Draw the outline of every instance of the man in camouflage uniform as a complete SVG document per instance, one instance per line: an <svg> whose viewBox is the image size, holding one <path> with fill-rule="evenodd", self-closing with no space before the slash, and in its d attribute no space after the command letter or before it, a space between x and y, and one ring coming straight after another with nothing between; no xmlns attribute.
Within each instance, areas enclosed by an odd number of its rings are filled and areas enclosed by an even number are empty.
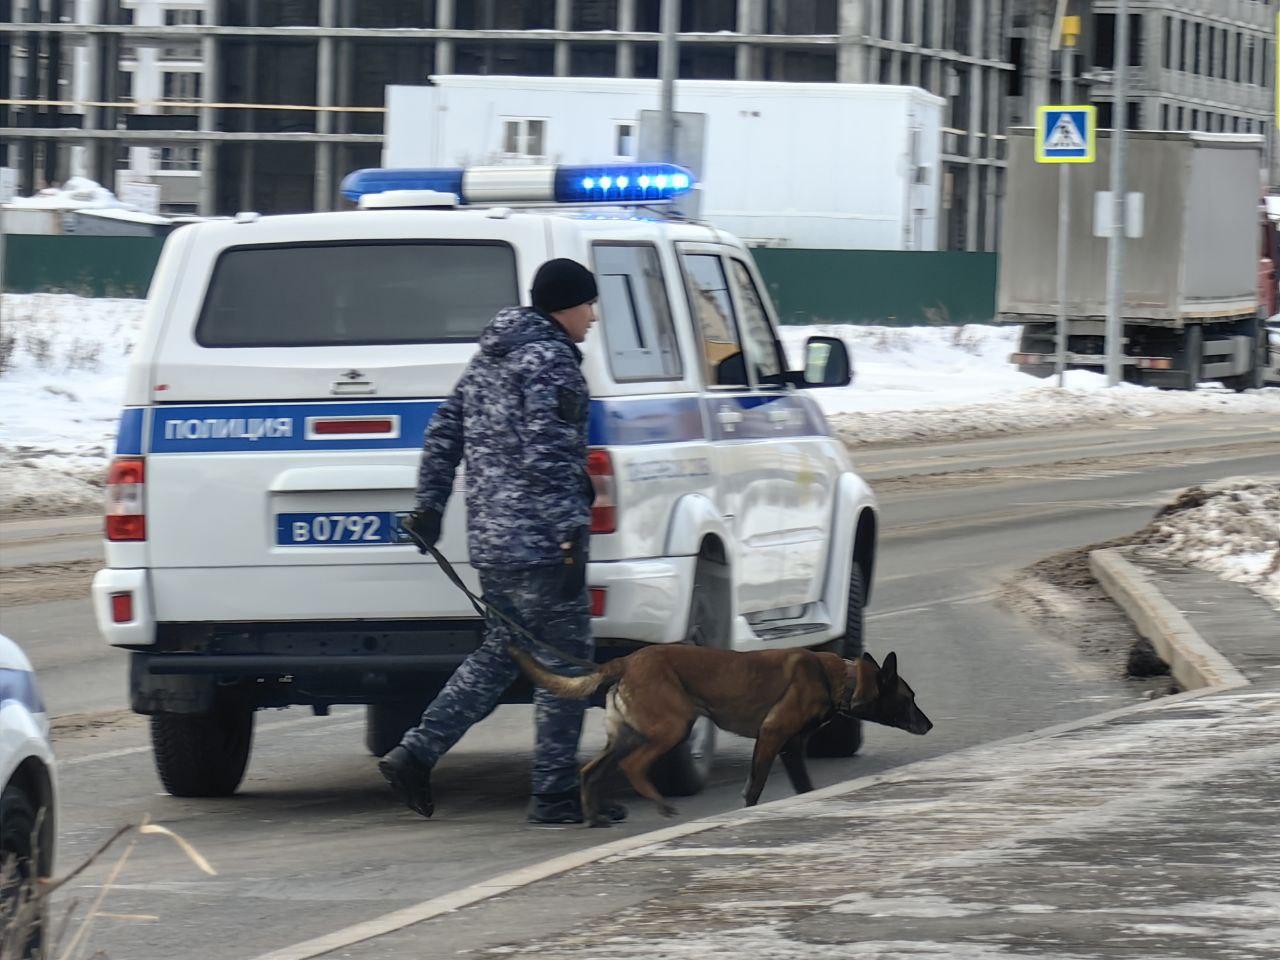
<svg viewBox="0 0 1280 960"><path fill-rule="evenodd" d="M450 397L437 409L426 432L417 488L417 509L407 521L419 538L434 545L459 461L465 461L469 553L487 600L519 624L572 655L589 659L593 651L585 580L592 488L586 469L588 393L578 348L595 318L596 282L589 270L574 261L559 258L541 265L532 284L532 306L500 310L480 336L479 348ZM506 624L492 615L487 621L484 642L459 667L402 742L381 760L378 767L402 801L426 818L433 813L430 770L472 725L489 714L520 670L507 651L508 643L528 644ZM560 699L538 688L534 695L537 735L529 821L541 824L582 823L578 784L577 749L586 703ZM542 656L552 669L566 670L567 665Z"/></svg>

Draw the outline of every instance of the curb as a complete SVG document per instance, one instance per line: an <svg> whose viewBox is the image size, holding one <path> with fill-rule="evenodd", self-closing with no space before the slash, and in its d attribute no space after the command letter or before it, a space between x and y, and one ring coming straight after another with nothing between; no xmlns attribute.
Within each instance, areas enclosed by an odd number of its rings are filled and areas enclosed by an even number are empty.
<svg viewBox="0 0 1280 960"><path fill-rule="evenodd" d="M1247 685L1248 681L1226 658L1206 641L1175 606L1161 592L1145 572L1125 558L1118 549L1109 548L1091 551L1089 557L1090 569L1104 590L1124 611L1141 635L1151 641L1159 654L1170 666L1173 676L1186 691L1207 688L1231 688Z"/></svg>

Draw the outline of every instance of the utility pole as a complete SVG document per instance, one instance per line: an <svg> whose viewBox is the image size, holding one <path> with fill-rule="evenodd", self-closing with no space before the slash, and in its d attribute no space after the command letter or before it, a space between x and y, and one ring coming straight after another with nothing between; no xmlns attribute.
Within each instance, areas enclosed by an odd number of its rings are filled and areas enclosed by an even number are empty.
<svg viewBox="0 0 1280 960"><path fill-rule="evenodd" d="M1067 308L1071 208L1070 191L1070 164L1059 164L1059 218L1057 272L1058 294L1058 310L1056 336L1056 355L1055 368L1058 386L1064 387L1068 336L1067 331ZM1072 83L1074 50L1080 27L1079 17L1062 17L1060 39L1061 84L1060 103L1071 104L1073 99Z"/></svg>
<svg viewBox="0 0 1280 960"><path fill-rule="evenodd" d="M1126 135L1128 94L1129 24L1128 0L1118 0L1115 18L1114 67L1110 186L1113 209L1108 254L1108 309L1105 328L1106 370L1108 386L1116 386L1122 379L1122 351L1124 287L1124 247L1126 216L1125 196L1127 139Z"/></svg>
<svg viewBox="0 0 1280 960"><path fill-rule="evenodd" d="M659 69L661 84L661 100L663 159L667 162L675 162L676 129L675 112L675 81L678 70L678 34L680 14L680 0L662 0L660 20L662 34Z"/></svg>

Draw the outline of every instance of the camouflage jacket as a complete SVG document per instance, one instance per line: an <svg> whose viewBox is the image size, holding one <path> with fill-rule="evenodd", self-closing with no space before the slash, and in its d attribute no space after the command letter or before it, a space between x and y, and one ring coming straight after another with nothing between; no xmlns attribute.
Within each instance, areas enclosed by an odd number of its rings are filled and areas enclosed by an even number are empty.
<svg viewBox="0 0 1280 960"><path fill-rule="evenodd" d="M533 308L518 307L501 310L480 334L479 351L472 359L452 393L435 412L426 431L418 481L417 502L444 512L459 462L464 463L470 561L476 567L511 568L545 565L562 561L561 543L588 537L592 493L586 470L588 391L580 366L582 353L556 321Z"/></svg>

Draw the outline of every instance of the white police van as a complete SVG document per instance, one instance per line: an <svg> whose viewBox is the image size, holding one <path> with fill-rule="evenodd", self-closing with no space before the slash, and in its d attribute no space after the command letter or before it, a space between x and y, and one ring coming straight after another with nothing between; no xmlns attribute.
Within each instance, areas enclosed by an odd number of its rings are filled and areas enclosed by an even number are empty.
<svg viewBox="0 0 1280 960"><path fill-rule="evenodd" d="M652 165L359 171L344 180L344 193L368 209L205 222L181 228L169 237L152 283L140 342L129 365L125 403L107 486L106 567L93 580L96 615L107 642L129 651L132 708L150 717L155 760L166 789L177 795L226 795L237 789L249 753L255 708L368 703L368 748L388 751L480 637L481 624L463 595L400 532L397 520L412 506L423 429L472 356L478 334L498 308L527 301L533 272L550 257L571 257L591 266L599 279L599 321L585 342L583 368L591 390L589 471L596 486L589 581L599 658L621 655L641 644L691 642L742 650L821 645L857 656L876 546L876 502L805 388L849 382L849 358L840 340L813 337L801 372L788 372L770 302L745 245L711 226L664 215L663 203L691 185L681 168ZM715 727L701 722L661 768L666 793L696 793L709 775ZM461 474L446 514L440 547L470 584ZM861 742L857 723L836 721L813 737L814 752L848 756Z"/></svg>

